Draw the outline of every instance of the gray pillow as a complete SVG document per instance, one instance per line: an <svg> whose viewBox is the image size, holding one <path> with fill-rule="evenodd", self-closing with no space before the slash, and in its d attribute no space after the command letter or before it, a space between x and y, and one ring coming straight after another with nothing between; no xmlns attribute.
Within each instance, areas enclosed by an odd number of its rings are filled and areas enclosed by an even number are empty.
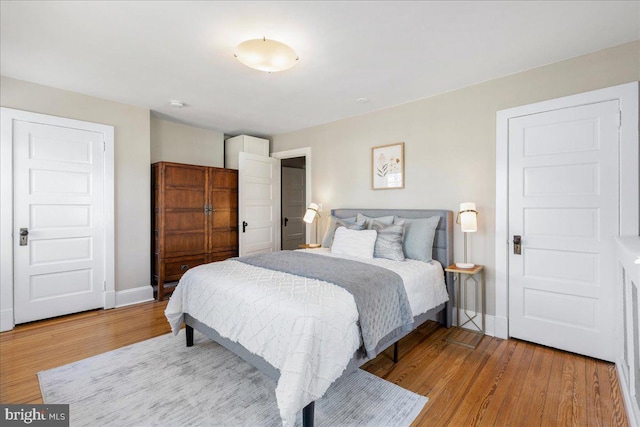
<svg viewBox="0 0 640 427"><path fill-rule="evenodd" d="M372 223L372 229L377 231L377 237L374 249L374 257L379 258L384 258L397 261L404 261L405 257L403 251L404 224L398 224L386 225L380 222L373 220Z"/></svg>
<svg viewBox="0 0 640 427"><path fill-rule="evenodd" d="M365 229L365 221L356 222L356 217L344 218L340 219L334 216L330 216L330 220L324 236L322 242L322 247L329 248L332 246L335 231L338 226L344 226L351 229L361 230ZM355 228L349 227L355 224Z"/></svg>
<svg viewBox="0 0 640 427"><path fill-rule="evenodd" d="M440 220L439 216L425 218L395 218L394 223L398 225L399 221L404 221L405 227L405 232L403 246L405 257L411 259L427 262L432 261L432 248L436 229Z"/></svg>
<svg viewBox="0 0 640 427"><path fill-rule="evenodd" d="M362 214L358 213L356 218L356 222L365 221L366 225L366 229L372 229L372 227L373 221L377 221L385 225L390 225L394 223L394 216L387 216L375 218L368 217Z"/></svg>

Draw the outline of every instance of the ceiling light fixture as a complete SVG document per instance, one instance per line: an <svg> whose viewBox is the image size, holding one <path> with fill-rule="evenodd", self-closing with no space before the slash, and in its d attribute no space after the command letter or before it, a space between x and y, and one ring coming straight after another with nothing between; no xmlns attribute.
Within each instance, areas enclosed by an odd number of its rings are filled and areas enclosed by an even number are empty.
<svg viewBox="0 0 640 427"><path fill-rule="evenodd" d="M184 107L184 103L180 101L175 100L171 100L169 103L171 107L179 109Z"/></svg>
<svg viewBox="0 0 640 427"><path fill-rule="evenodd" d="M246 41L237 46L234 52L234 56L243 64L249 67L257 70L271 73L285 70L294 66L299 59L294 50L286 44L273 40L268 40L264 37L261 39L254 39Z"/></svg>

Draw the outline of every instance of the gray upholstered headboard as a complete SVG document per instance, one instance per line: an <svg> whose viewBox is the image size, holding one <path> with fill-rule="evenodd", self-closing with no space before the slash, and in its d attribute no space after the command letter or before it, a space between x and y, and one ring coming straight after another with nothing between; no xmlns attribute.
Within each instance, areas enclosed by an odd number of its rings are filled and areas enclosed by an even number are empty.
<svg viewBox="0 0 640 427"><path fill-rule="evenodd" d="M331 214L339 218L346 218L355 216L360 213L369 217L377 217L393 215L404 218L426 218L436 216L442 217L437 227L433 245L433 251L432 256L445 268L453 263L453 226L454 228L453 212L448 210L397 209L332 209ZM445 276L450 302L454 301L453 275L446 272ZM452 318L452 304L447 304L446 326L450 327Z"/></svg>

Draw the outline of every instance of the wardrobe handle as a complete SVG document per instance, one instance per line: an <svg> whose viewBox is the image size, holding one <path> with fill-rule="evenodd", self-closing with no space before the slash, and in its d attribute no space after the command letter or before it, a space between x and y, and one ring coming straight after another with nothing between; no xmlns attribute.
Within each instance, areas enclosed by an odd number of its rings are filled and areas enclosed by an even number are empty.
<svg viewBox="0 0 640 427"><path fill-rule="evenodd" d="M285 217L284 220L284 225L286 228L288 221L289 221L287 217Z"/></svg>
<svg viewBox="0 0 640 427"><path fill-rule="evenodd" d="M246 228L248 225L249 224L245 221L243 221L242 224L242 232L244 233L246 232Z"/></svg>

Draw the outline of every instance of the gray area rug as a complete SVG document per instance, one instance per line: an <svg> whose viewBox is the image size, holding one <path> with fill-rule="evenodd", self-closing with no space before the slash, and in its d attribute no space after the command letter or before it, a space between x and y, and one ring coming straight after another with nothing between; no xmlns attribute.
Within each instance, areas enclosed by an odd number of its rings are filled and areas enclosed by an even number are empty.
<svg viewBox="0 0 640 427"><path fill-rule="evenodd" d="M196 332L194 347L186 348L183 329L177 337L165 335L60 367L38 373L44 403L70 404L70 420L72 426L282 426L275 398L275 382L227 350ZM407 426L418 416L428 399L399 387L364 371L359 370L332 385L323 398L316 402L315 419L317 426ZM301 425L300 414L296 425Z"/></svg>

